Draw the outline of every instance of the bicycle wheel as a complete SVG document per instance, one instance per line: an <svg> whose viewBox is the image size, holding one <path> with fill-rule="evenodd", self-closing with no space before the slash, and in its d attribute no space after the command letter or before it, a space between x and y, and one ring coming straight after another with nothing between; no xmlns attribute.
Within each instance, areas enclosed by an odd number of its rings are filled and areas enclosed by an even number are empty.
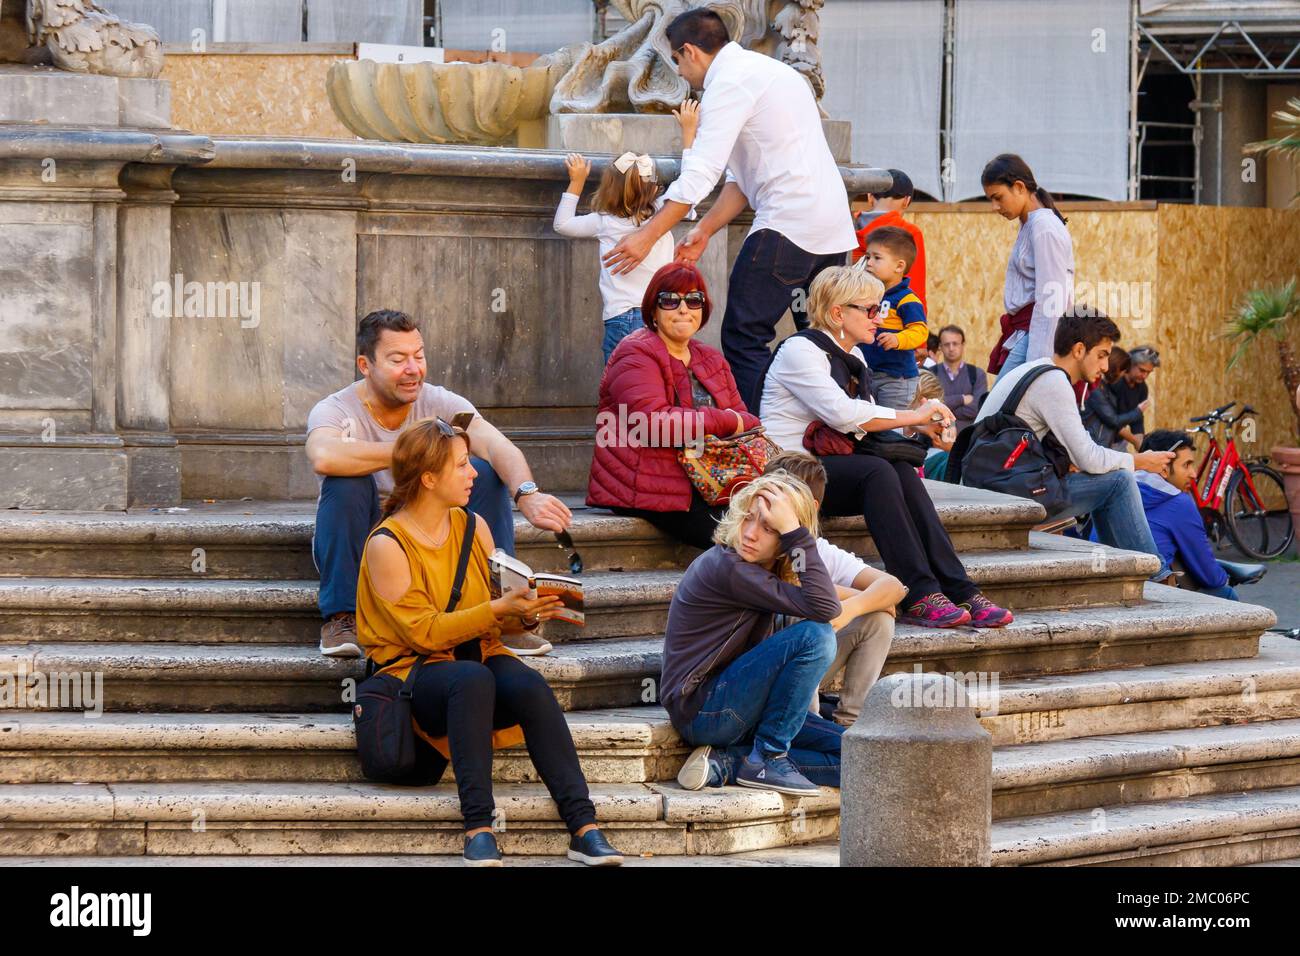
<svg viewBox="0 0 1300 956"><path fill-rule="evenodd" d="M1239 469L1230 480L1224 503L1224 518L1231 538L1241 551L1251 557L1262 560L1278 557L1290 547L1294 534L1281 476L1269 466L1259 463L1249 463L1244 466L1248 471L1256 494L1251 493Z"/></svg>

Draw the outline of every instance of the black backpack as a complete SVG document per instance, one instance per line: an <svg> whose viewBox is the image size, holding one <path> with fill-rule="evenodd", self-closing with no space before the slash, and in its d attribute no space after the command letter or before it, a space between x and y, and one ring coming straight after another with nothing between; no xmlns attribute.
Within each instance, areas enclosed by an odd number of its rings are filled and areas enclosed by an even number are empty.
<svg viewBox="0 0 1300 956"><path fill-rule="evenodd" d="M1065 480L1070 464L1068 452L1049 431L1041 441L1029 426L1015 413L1027 389L1040 375L1056 370L1068 375L1059 367L1049 363L1027 372L1007 397L1000 410L964 430L959 436L949 456L945 481L1030 499L1041 504L1049 516L1061 512L1070 504Z"/></svg>

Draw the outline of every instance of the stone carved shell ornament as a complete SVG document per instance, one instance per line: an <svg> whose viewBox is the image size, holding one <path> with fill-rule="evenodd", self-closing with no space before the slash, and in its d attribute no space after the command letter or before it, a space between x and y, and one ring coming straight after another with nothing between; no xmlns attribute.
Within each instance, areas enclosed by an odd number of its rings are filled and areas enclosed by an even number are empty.
<svg viewBox="0 0 1300 956"><path fill-rule="evenodd" d="M159 35L149 26L123 21L92 0L0 0L0 60L36 64L47 62L65 71L133 78L157 78L162 71L163 55Z"/></svg>
<svg viewBox="0 0 1300 956"><path fill-rule="evenodd" d="M327 76L327 92L337 117L359 137L395 142L501 144L514 140L523 124L544 121L549 113L668 113L690 95L689 84L673 69L665 28L682 11L704 5L718 12L736 42L784 61L806 77L819 101L825 87L817 45L821 0L729 0L700 4L679 0L609 0L629 26L601 43L577 42L520 67L505 63L377 63L369 60L336 62Z"/></svg>

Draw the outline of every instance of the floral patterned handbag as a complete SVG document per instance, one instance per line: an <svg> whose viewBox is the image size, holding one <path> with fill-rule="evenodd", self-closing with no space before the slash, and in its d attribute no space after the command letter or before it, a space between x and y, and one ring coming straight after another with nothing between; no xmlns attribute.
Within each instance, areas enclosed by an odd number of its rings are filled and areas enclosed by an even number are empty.
<svg viewBox="0 0 1300 956"><path fill-rule="evenodd" d="M765 434L762 425L752 429L724 438L707 434L702 451L688 447L677 450L678 459L694 487L708 505L726 505L737 490L762 474L770 459L780 450Z"/></svg>

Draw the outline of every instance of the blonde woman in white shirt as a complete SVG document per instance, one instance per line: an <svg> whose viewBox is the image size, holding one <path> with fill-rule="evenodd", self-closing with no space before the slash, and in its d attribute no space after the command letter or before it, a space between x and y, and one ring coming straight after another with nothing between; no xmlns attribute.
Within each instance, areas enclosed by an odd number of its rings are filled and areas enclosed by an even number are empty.
<svg viewBox="0 0 1300 956"><path fill-rule="evenodd" d="M879 324L878 309L884 290L879 280L859 268L835 267L823 271L812 284L808 305L811 328L782 341L771 361L763 384L760 416L768 437L786 450L808 450L819 458L828 476L821 512L828 516L862 515L888 572L907 587L900 619L927 627L1000 627L1012 622L1012 614L989 601L967 576L914 465L856 451L850 454L826 454L804 444L814 422L852 441L869 433L905 426L934 436L954 421L953 413L941 401L929 400L916 409L898 410L873 404L862 378L870 373L854 352L855 345L872 342Z"/></svg>
<svg viewBox="0 0 1300 956"><path fill-rule="evenodd" d="M578 153L567 154L565 164L570 176L570 183L557 208L553 225L557 233L572 238L596 238L599 242L599 253L603 255L625 236L637 230L662 204L654 162L648 155L625 152L605 168L589 214L578 216L575 210L592 165ZM633 271L617 274L602 262L599 284L603 305L604 333L602 347L606 366L615 347L624 337L642 327L641 302L650 279L659 268L673 261L672 235L665 234L656 241L649 253ZM698 123L698 104L688 100L674 114L681 126L685 157L693 144Z"/></svg>

